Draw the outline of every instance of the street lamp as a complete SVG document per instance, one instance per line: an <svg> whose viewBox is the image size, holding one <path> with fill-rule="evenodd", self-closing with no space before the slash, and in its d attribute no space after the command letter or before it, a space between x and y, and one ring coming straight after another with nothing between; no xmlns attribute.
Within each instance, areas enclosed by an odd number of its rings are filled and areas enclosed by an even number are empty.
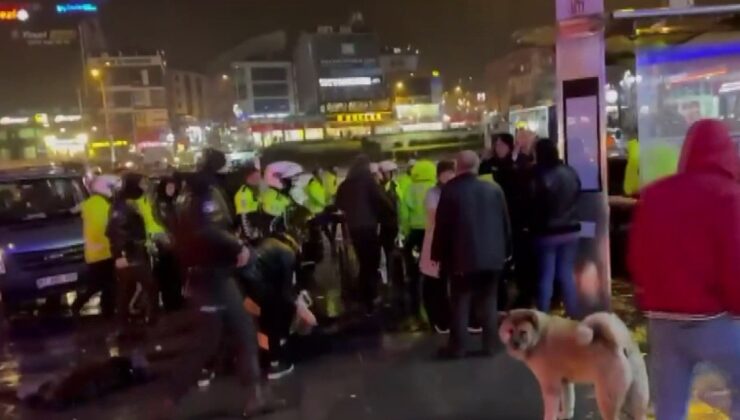
<svg viewBox="0 0 740 420"><path fill-rule="evenodd" d="M395 86L396 90L400 90L399 91L404 89L404 83L402 81L398 81Z"/></svg>
<svg viewBox="0 0 740 420"><path fill-rule="evenodd" d="M106 136L109 142L111 158L111 166L114 168L116 161L115 147L110 127L110 122L106 91L105 88L104 78L100 69L92 68L90 72L91 77L98 82L102 100Z"/></svg>

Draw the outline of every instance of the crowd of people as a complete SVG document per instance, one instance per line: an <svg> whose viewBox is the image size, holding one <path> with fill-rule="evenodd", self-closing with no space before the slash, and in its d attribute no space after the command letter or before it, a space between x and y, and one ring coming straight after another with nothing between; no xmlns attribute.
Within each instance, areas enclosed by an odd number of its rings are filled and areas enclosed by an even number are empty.
<svg viewBox="0 0 740 420"><path fill-rule="evenodd" d="M314 269L323 259L325 242L335 254L339 228L348 239L358 264L356 304L371 317L384 306L393 306L404 315L404 328L449 334L448 344L439 350L442 358L461 358L469 354L469 333L482 332L481 354L493 354L497 345L497 315L501 309L533 307L547 313L558 296L568 316L579 320L585 315L573 274L579 247L581 185L578 174L560 158L557 144L525 132L495 134L491 150L482 155L464 150L451 159L372 163L365 155L356 157L343 180L335 169L312 171L296 199L298 177L307 175L297 164L263 169L253 163L242 169L242 183L230 204L217 175L226 163L223 153L207 148L197 172L186 177L163 177L152 190L145 177L133 172L95 177L88 186L92 194L82 206L86 257L91 275L91 288L74 303L78 313L93 293L101 292L102 315L116 317L122 338L131 327L132 300L137 288L141 290L140 320L154 325L162 308L167 311L188 310L199 338L172 382L172 403L182 396L218 351L226 328L238 344L241 377L250 390L246 413L258 413L275 404L262 378L279 378L294 369L283 349L287 336L294 330L309 330L317 323L304 290L315 288ZM652 366L656 377L658 418L683 419L692 367L699 360L711 360L727 370L739 384L740 328L727 314L737 315L739 266L738 156L722 123L702 121L689 132L677 175L641 191L631 236L629 264L636 283L639 306L649 314L652 351L658 356ZM258 357L257 328L266 336L268 355L261 365ZM382 305L381 284L388 284L390 300ZM711 348L696 344L710 341L722 344Z"/></svg>

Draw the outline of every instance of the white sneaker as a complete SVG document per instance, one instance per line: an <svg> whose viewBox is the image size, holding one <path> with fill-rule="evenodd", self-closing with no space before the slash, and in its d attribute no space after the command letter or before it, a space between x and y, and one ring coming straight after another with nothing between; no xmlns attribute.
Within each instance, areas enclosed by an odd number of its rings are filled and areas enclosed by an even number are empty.
<svg viewBox="0 0 740 420"><path fill-rule="evenodd" d="M434 329L437 334L442 335L446 335L450 333L450 330L448 329L442 329L436 325L434 325Z"/></svg>
<svg viewBox="0 0 740 420"><path fill-rule="evenodd" d="M471 334L481 334L482 332L482 327L468 327L468 332Z"/></svg>

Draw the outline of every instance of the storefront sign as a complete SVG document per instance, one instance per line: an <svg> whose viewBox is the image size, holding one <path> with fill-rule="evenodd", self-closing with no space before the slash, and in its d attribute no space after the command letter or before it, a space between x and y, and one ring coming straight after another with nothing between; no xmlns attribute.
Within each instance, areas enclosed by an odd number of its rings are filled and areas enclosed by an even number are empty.
<svg viewBox="0 0 740 420"><path fill-rule="evenodd" d="M23 22L27 21L30 17L29 13L26 9L15 7L0 6L0 21L19 21Z"/></svg>
<svg viewBox="0 0 740 420"><path fill-rule="evenodd" d="M56 12L59 14L86 13L96 13L98 10L98 5L93 3L85 2L81 2L79 3L61 3L56 5Z"/></svg>
<svg viewBox="0 0 740 420"><path fill-rule="evenodd" d="M556 0L557 18L558 21L573 19L604 13L604 4L603 0Z"/></svg>
<svg viewBox="0 0 740 420"><path fill-rule="evenodd" d="M30 119L27 117L22 117L6 116L1 118L0 119L0 125L18 125L25 124L29 123Z"/></svg>
<svg viewBox="0 0 740 420"><path fill-rule="evenodd" d="M25 41L28 46L50 46L69 45L76 41L77 37L77 31L66 29L53 29L55 30L41 31L13 31L11 37L15 40Z"/></svg>
<svg viewBox="0 0 740 420"><path fill-rule="evenodd" d="M347 123L362 122L360 123L371 122L379 122L385 120L390 113L383 113L379 112L377 113L357 113L339 114L335 117L337 122Z"/></svg>

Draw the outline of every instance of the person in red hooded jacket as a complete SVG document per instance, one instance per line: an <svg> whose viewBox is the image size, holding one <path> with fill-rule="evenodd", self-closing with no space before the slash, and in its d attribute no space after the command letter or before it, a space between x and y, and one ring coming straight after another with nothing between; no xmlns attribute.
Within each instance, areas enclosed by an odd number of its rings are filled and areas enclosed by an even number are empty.
<svg viewBox="0 0 740 420"><path fill-rule="evenodd" d="M634 215L628 253L628 262L635 285L638 304L648 317L654 399L658 420L681 420L686 418L693 370L697 363L707 361L727 372L733 391L732 419L740 419L740 298L740 157L725 125L718 120L701 120L690 128L683 146L677 174L658 181L644 189Z"/></svg>

